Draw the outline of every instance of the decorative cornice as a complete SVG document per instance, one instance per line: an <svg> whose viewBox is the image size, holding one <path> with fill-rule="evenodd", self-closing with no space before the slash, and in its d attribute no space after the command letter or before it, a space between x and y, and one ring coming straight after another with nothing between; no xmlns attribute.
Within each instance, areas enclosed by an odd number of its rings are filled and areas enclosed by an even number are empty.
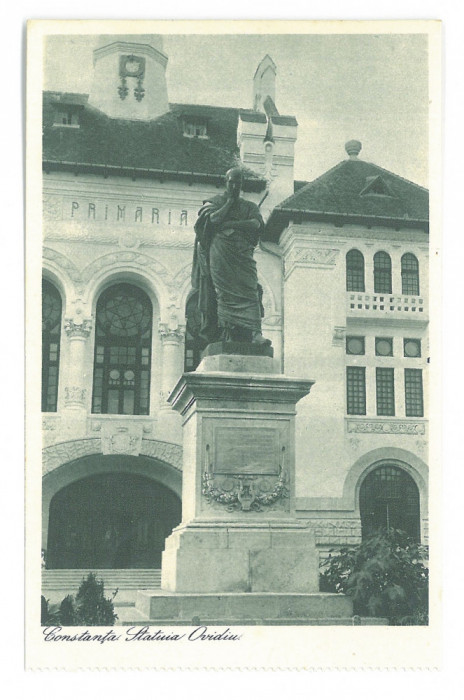
<svg viewBox="0 0 464 700"><path fill-rule="evenodd" d="M425 421L410 421L406 420L402 421L397 420L393 421L381 420L374 419L370 420L347 419L347 433L354 433L383 434L397 434L424 435L426 431Z"/></svg>
<svg viewBox="0 0 464 700"><path fill-rule="evenodd" d="M88 338L91 332L92 328L92 319L82 319L80 323L68 318L65 321L64 325L64 329L66 333L69 338Z"/></svg>
<svg viewBox="0 0 464 700"><path fill-rule="evenodd" d="M339 251L338 249L324 247L318 248L313 248L297 245L294 243L289 246L285 252L284 267L285 265L285 278L287 279L296 267L317 268L328 269L335 266Z"/></svg>
<svg viewBox="0 0 464 700"><path fill-rule="evenodd" d="M293 413L297 402L309 393L314 381L303 379L292 379L278 375L258 375L250 376L221 372L221 374L192 372L183 374L172 391L168 400L173 409L185 416L195 402L198 407L199 401L229 400L242 403L248 403L249 401L271 403L279 406L279 411L289 411Z"/></svg>

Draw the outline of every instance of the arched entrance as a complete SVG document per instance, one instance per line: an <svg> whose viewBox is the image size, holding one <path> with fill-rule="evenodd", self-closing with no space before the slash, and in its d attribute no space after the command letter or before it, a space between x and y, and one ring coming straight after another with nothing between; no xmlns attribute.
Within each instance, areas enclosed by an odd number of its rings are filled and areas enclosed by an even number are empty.
<svg viewBox="0 0 464 700"><path fill-rule="evenodd" d="M61 489L52 499L50 505L47 556L47 568L86 569L160 568L161 555L166 537L181 520L181 502L178 496L165 486L144 476L125 473L103 473L83 478Z"/></svg>
<svg viewBox="0 0 464 700"><path fill-rule="evenodd" d="M359 502L363 539L379 529L385 527L390 527L404 531L416 541L420 542L420 499L418 487L411 476L404 470L395 465L384 464L372 470L362 482L359 494Z"/></svg>

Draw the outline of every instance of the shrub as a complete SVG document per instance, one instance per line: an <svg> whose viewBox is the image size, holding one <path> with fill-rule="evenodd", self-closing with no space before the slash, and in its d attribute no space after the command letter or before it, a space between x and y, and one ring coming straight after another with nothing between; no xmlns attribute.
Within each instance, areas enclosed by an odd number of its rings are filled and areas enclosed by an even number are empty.
<svg viewBox="0 0 464 700"><path fill-rule="evenodd" d="M392 625L428 625L428 569L423 565L424 549L401 531L392 529L385 529L365 539L360 545L353 547L344 547L323 561L320 582L321 591L345 593L352 597L355 615L387 617Z"/></svg>
<svg viewBox="0 0 464 700"><path fill-rule="evenodd" d="M117 617L114 611L113 599L105 598L104 591L104 582L101 580L97 580L94 573L90 573L85 580L83 579L75 599L75 622L70 624L95 626L104 625L113 625Z"/></svg>
<svg viewBox="0 0 464 700"><path fill-rule="evenodd" d="M59 612L55 606L51 606L48 599L46 599L42 594L41 599L41 626L47 626L56 625L60 623Z"/></svg>
<svg viewBox="0 0 464 700"><path fill-rule="evenodd" d="M61 603L59 610L59 614L60 624L66 626L71 626L76 624L76 612L74 603L74 599L72 595L67 595Z"/></svg>

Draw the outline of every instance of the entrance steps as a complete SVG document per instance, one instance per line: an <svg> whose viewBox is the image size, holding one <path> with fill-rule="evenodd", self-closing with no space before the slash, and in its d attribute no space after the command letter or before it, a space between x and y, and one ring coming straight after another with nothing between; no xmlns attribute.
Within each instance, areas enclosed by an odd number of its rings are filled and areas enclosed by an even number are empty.
<svg viewBox="0 0 464 700"><path fill-rule="evenodd" d="M119 604L128 605L135 604L137 590L155 590L161 588L161 569L57 569L49 570L43 569L42 574L42 593L52 604L61 602L66 595L70 594L75 595L82 581L91 572L95 573L98 580L103 579L106 597L112 597L113 592L118 588L118 592L114 600L115 605Z"/></svg>

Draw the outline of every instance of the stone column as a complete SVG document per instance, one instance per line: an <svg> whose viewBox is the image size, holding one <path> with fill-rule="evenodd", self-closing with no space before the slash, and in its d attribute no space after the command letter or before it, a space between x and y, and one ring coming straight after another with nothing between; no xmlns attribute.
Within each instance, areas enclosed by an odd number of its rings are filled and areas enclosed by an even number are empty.
<svg viewBox="0 0 464 700"><path fill-rule="evenodd" d="M160 410L166 409L171 413L170 405L167 403L167 399L183 372L183 357L185 330L185 326L178 326L172 330L166 323L159 323L159 332L162 344L162 357L161 388L160 392L161 400Z"/></svg>
<svg viewBox="0 0 464 700"><path fill-rule="evenodd" d="M184 356L184 348L185 326L179 325L174 328L170 328L168 324L159 322L159 334L161 339L162 347L161 383L160 394L160 411L158 425L160 435L164 441L180 442L181 438L180 425L180 421L178 416L172 412L171 408L167 401L170 394L183 372Z"/></svg>
<svg viewBox="0 0 464 700"><path fill-rule="evenodd" d="M68 365L67 382L65 388L65 409L85 409L86 390L84 386L84 367L86 342L90 335L92 324L91 319L83 319L79 324L72 319L66 319L64 327L69 342Z"/></svg>

